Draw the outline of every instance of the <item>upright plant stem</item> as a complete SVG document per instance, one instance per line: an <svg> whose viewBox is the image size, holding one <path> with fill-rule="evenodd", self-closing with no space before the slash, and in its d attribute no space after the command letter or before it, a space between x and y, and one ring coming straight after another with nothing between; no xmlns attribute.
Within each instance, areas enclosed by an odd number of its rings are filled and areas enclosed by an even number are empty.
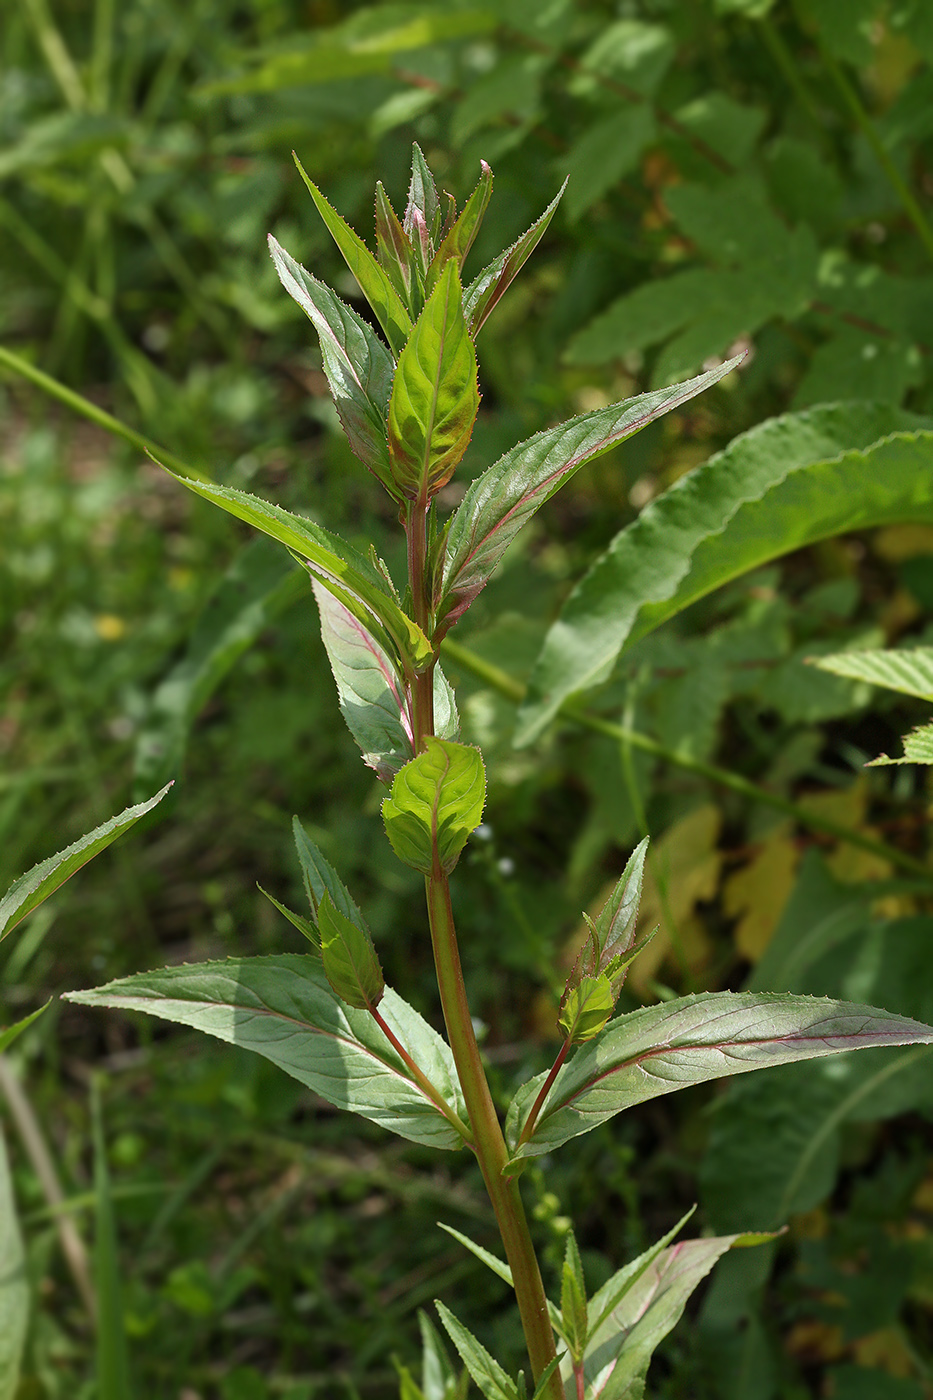
<svg viewBox="0 0 933 1400"><path fill-rule="evenodd" d="M464 983L446 875L439 868L426 878L426 895L441 1002L450 1044L473 1130L475 1150L497 1220L513 1280L533 1373L536 1380L555 1356L555 1346L542 1280L517 1182L502 1175L509 1156L479 1054ZM554 1400L563 1400L563 1386L556 1371L547 1390Z"/></svg>
<svg viewBox="0 0 933 1400"><path fill-rule="evenodd" d="M406 526L409 578L412 595L414 620L426 635L430 634L430 603L426 584L427 561L427 499L418 499L409 504ZM414 746L416 753L421 749L423 738L434 733L433 666L414 678L412 686L414 725Z"/></svg>

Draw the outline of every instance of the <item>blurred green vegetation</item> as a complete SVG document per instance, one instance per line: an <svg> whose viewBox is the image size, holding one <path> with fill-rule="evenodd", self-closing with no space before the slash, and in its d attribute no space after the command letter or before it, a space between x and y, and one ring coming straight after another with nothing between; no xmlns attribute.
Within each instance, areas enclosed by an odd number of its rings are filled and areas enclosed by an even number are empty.
<svg viewBox="0 0 933 1400"><path fill-rule="evenodd" d="M292 0L10 0L0 33L0 341L215 478L274 498L398 560L393 514L340 436L311 330L281 290L263 243L267 232L348 298L354 290L292 167L291 147L342 214L368 235L375 176L401 201L413 138L461 202L486 158L497 180L474 268L525 228L571 174L562 211L480 340L483 404L465 475L543 425L689 374L741 344L753 351L741 373L580 473L512 551L454 639L521 679L569 587L637 509L732 438L772 415L833 399L868 399L933 413L933 13L928 0L513 0L371 5ZM0 455L0 884L171 776L177 786L152 820L33 914L0 958L4 1022L57 993L166 961L298 948L299 937L255 890L301 900L287 829L297 811L365 907L389 980L437 1013L417 877L394 862L378 821L379 790L342 727L309 591L271 549L177 487L157 466L3 374ZM501 1286L433 1225L439 1217L495 1247L479 1175L339 1117L264 1063L166 1029L58 1004L19 1041L15 1058L81 1230L93 1219L90 1079L99 1068L135 1390L149 1400L396 1395L392 1355L415 1365L418 1308L456 1291L458 1314L507 1360L521 1353L520 1333ZM923 1057L875 1060L873 1054L777 1071L646 1105L525 1175L546 1263L556 1270L571 1212L593 1286L700 1199L702 1228L791 1227L775 1246L730 1257L651 1372L654 1400L922 1400L933 1395L933 1080ZM930 886L923 878L603 736L563 726L530 751L511 748L512 704L451 661L468 737L484 745L491 778L486 824L455 881L466 971L502 1096L554 1053L554 989L580 923L644 829L656 843L645 917L664 928L631 980L631 999L743 984L842 995L933 1018ZM933 532L906 523L803 550L724 589L630 650L594 706L690 758L714 762L925 861L930 798L924 769L861 769L925 714L923 705L807 668L805 657L851 645L931 641ZM12 1139L15 1184L27 1236L34 1307L21 1400L93 1397L93 1329L57 1248L55 1221L31 1162Z"/></svg>

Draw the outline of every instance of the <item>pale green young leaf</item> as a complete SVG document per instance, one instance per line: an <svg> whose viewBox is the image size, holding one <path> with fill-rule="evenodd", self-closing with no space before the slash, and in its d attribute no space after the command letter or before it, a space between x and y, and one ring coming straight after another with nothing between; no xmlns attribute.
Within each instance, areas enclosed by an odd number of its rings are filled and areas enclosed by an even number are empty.
<svg viewBox="0 0 933 1400"><path fill-rule="evenodd" d="M311 195L325 224L378 319L394 355L400 354L412 327L411 317L385 271L357 234L333 208L306 173L295 154L295 164Z"/></svg>
<svg viewBox="0 0 933 1400"><path fill-rule="evenodd" d="M483 269L463 293L463 312L471 334L474 339L495 307L542 238L555 212L567 185L566 179L554 199L535 223L514 243Z"/></svg>
<svg viewBox="0 0 933 1400"><path fill-rule="evenodd" d="M521 1087L509 1108L506 1137L516 1158L543 1154L633 1105L686 1086L774 1065L816 1058L846 1050L933 1042L933 1027L874 1008L825 998L722 992L681 998L626 1014L609 1023L603 1032L580 1048L558 1074L529 1139L518 1146L523 1126L545 1076L541 1075Z"/></svg>
<svg viewBox="0 0 933 1400"><path fill-rule="evenodd" d="M570 595L548 634L529 681L529 695L520 713L516 743L526 744L536 737L570 696L604 681L622 649L724 583L783 554L842 532L905 520L933 522L933 474L927 469L933 452L933 432L918 429L921 421L886 404L829 406L770 420L744 434L705 464L684 476L617 536Z"/></svg>
<svg viewBox="0 0 933 1400"><path fill-rule="evenodd" d="M368 1011L347 1007L332 991L319 960L300 954L281 955L172 967L123 979L94 990L73 993L67 998L82 1004L138 1011L193 1028L261 1054L335 1106L359 1114L411 1141L451 1151L462 1146L463 1138L417 1084ZM379 1012L426 1076L460 1117L467 1117L449 1046L408 1004L387 987Z"/></svg>
<svg viewBox="0 0 933 1400"><path fill-rule="evenodd" d="M326 892L317 911L324 972L334 992L352 1008L371 1010L379 1004L385 989L384 979L378 957L368 929L360 927L337 910Z"/></svg>
<svg viewBox="0 0 933 1400"><path fill-rule="evenodd" d="M860 680L905 694L933 701L933 647L917 647L900 650L870 650L827 655L813 658L812 664L820 669L851 679Z"/></svg>
<svg viewBox="0 0 933 1400"><path fill-rule="evenodd" d="M16 1022L4 1028L0 1028L0 1054L4 1053L23 1032L47 1009L51 1001L51 997L46 1003ZM0 1394L2 1394L2 1388L0 1388Z"/></svg>
<svg viewBox="0 0 933 1400"><path fill-rule="evenodd" d="M588 1338L588 1312L585 1282L581 1257L572 1229L568 1232L562 1269L561 1297L562 1334L568 1346L571 1357L577 1361L582 1355Z"/></svg>
<svg viewBox="0 0 933 1400"><path fill-rule="evenodd" d="M29 1287L24 1250L3 1134L0 1128L0 1400L14 1400L19 1390L20 1369L29 1316Z"/></svg>
<svg viewBox="0 0 933 1400"><path fill-rule="evenodd" d="M447 538L439 612L446 628L459 619L483 588L514 538L540 507L556 493L578 469L716 383L740 362L739 357L686 383L644 395L581 416L541 432L513 448L472 483L451 522Z"/></svg>
<svg viewBox="0 0 933 1400"><path fill-rule="evenodd" d="M389 840L400 860L425 874L432 873L435 849L440 867L448 874L452 871L469 836L480 822L485 800L485 772L480 752L472 747L429 736L425 749L400 770L381 808Z"/></svg>
<svg viewBox="0 0 933 1400"><path fill-rule="evenodd" d="M513 1276L510 1267L489 1251L475 1242L468 1236L448 1225L438 1221L438 1226L460 1243L495 1274L510 1286L514 1287Z"/></svg>
<svg viewBox="0 0 933 1400"><path fill-rule="evenodd" d="M927 765L933 764L933 725L926 725L917 728L903 737L904 755L900 758L892 758L882 755L870 761L866 766L900 765L909 763Z"/></svg>
<svg viewBox="0 0 933 1400"><path fill-rule="evenodd" d="M302 915L296 913L280 902L261 886L257 884L257 888L264 896L293 926L299 930L317 952L321 951L320 935L316 925Z"/></svg>
<svg viewBox="0 0 933 1400"><path fill-rule="evenodd" d="M324 369L336 408L351 448L359 459L391 493L392 487L389 469L386 422L394 365L388 350L371 328L327 286L312 276L285 251L273 236L269 234L268 243L273 262L283 287L311 320L319 339Z"/></svg>
<svg viewBox="0 0 933 1400"><path fill-rule="evenodd" d="M570 980L561 1001L558 1024L565 1038L573 1043L582 1043L591 1039L603 1029L612 1015L616 1000L609 977L601 973L597 975L583 975L571 985Z"/></svg>
<svg viewBox="0 0 933 1400"><path fill-rule="evenodd" d="M128 808L56 854L39 863L15 881L0 899L0 940L6 937L14 927L84 865L96 856L155 807L172 787L170 782L149 800Z"/></svg>
<svg viewBox="0 0 933 1400"><path fill-rule="evenodd" d="M335 907L347 918L361 929L365 928L365 922L358 907L332 865L309 836L298 817L294 815L292 825L293 836L301 870L305 890L315 921L320 903L328 894Z"/></svg>
<svg viewBox="0 0 933 1400"><path fill-rule="evenodd" d="M440 1300L435 1300L435 1305L444 1327L474 1382L487 1400L517 1400L516 1387L507 1374L486 1349Z"/></svg>
<svg viewBox="0 0 933 1400"><path fill-rule="evenodd" d="M434 655L431 646L421 630L403 611L395 600L385 579L371 561L333 534L313 522L244 491L186 478L172 473L187 488L284 545L303 561L311 574L361 617L371 615L387 632L403 660L415 669L422 669Z"/></svg>
<svg viewBox="0 0 933 1400"><path fill-rule="evenodd" d="M460 280L456 260L450 258L431 293L399 357L388 410L388 443L392 479L398 495L424 505L449 479L469 444L479 404L475 350L462 315Z"/></svg>

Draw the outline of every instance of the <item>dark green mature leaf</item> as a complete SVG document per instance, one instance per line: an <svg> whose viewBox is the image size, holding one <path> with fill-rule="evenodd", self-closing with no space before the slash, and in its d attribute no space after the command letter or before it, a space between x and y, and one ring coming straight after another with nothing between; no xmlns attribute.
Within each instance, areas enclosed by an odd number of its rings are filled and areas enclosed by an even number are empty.
<svg viewBox="0 0 933 1400"><path fill-rule="evenodd" d="M371 1010L381 1001L385 988L383 973L369 931L337 910L326 892L317 910L324 971L334 992L352 1008Z"/></svg>
<svg viewBox="0 0 933 1400"><path fill-rule="evenodd" d="M569 1348L571 1356L577 1360L582 1356L587 1342L588 1312L584 1272L578 1247L572 1229L567 1236L561 1279L561 1306L562 1334Z"/></svg>
<svg viewBox="0 0 933 1400"><path fill-rule="evenodd" d="M596 410L539 433L507 452L471 485L452 520L447 539L440 608L445 628L457 621L485 585L514 537L536 512L582 466L715 384L741 362L741 356L723 365L681 385L643 395L605 409Z"/></svg>
<svg viewBox="0 0 933 1400"><path fill-rule="evenodd" d="M305 561L310 572L365 624L374 629L377 621L390 636L402 659L416 670L422 668L433 656L432 648L421 630L397 604L384 578L371 562L345 542L307 519L241 490L198 481L171 473L184 485L207 500L280 542Z"/></svg>
<svg viewBox="0 0 933 1400"><path fill-rule="evenodd" d="M538 220L514 243L483 269L463 293L463 310L471 335L475 338L493 310L544 235L567 185L566 179L558 193Z"/></svg>
<svg viewBox="0 0 933 1400"><path fill-rule="evenodd" d="M475 350L463 317L461 291L457 261L449 259L424 307L399 357L388 410L388 446L392 479L398 496L425 503L445 485L467 449L479 405Z"/></svg>
<svg viewBox="0 0 933 1400"><path fill-rule="evenodd" d="M171 788L170 782L149 800L128 808L61 851L35 866L15 881L0 901L0 940L6 937L16 925L84 865L102 851L156 806Z"/></svg>
<svg viewBox="0 0 933 1400"><path fill-rule="evenodd" d="M393 848L400 860L425 874L433 871L435 847L442 870L450 874L469 836L480 822L485 800L485 771L479 749L429 736L425 749L400 770L393 783L390 795L384 799L382 809L386 830Z"/></svg>
<svg viewBox="0 0 933 1400"><path fill-rule="evenodd" d="M27 1330L29 1309L29 1289L24 1251L3 1135L0 1129L0 1400L15 1400L19 1387L21 1359Z"/></svg>
<svg viewBox="0 0 933 1400"><path fill-rule="evenodd" d="M0 1030L0 1053L4 1053L23 1032L47 1009L51 1002L51 998L45 1004L15 1023ZM0 1387L0 1394L2 1394L2 1387Z"/></svg>
<svg viewBox="0 0 933 1400"><path fill-rule="evenodd" d="M744 1239L739 1235L686 1241L663 1250L647 1265L609 1313L605 1314L605 1304L618 1289L621 1273L608 1281L589 1303L593 1316L605 1315L588 1341L584 1363L584 1374L594 1400L633 1400L641 1395L644 1378L655 1348L680 1320L689 1297L722 1255Z"/></svg>
<svg viewBox="0 0 933 1400"><path fill-rule="evenodd" d="M505 1135L516 1157L541 1155L638 1103L685 1086L778 1064L817 1058L845 1050L933 1042L933 1028L911 1019L895 1016L877 1009L829 999L783 995L723 992L691 996L632 1012L611 1022L597 1038L585 1044L559 1072L528 1141L520 1144L523 1125L545 1077L540 1075L520 1088L509 1110Z"/></svg>
<svg viewBox="0 0 933 1400"><path fill-rule="evenodd" d="M86 1005L134 1010L194 1028L263 1055L333 1105L359 1114L414 1142L449 1150L462 1146L462 1138L421 1089L367 1011L348 1007L333 993L319 960L296 953L167 968L115 981L98 989L68 994L68 999ZM444 1099L462 1118L466 1115L451 1054L444 1040L397 994L387 987L379 1012Z"/></svg>
<svg viewBox="0 0 933 1400"><path fill-rule="evenodd" d="M589 127L571 149L563 164L570 181L566 198L566 215L574 223L623 176L635 167L644 149L654 138L656 128L653 110L648 105L630 105Z"/></svg>
<svg viewBox="0 0 933 1400"><path fill-rule="evenodd" d="M487 1400L517 1400L517 1391L514 1383L486 1349L440 1300L435 1300L435 1305L444 1327L474 1382Z"/></svg>
<svg viewBox="0 0 933 1400"><path fill-rule="evenodd" d="M318 333L324 369L338 413L353 452L387 489L392 490L388 453L386 419L394 369L393 361L386 347L365 321L337 297L331 289L308 273L269 235L268 242L272 258L283 287L308 316Z"/></svg>
<svg viewBox="0 0 933 1400"><path fill-rule="evenodd" d="M412 323L408 312L387 274L360 238L330 204L307 175L296 155L295 163L327 227L375 314L395 355L400 353L411 331Z"/></svg>
<svg viewBox="0 0 933 1400"><path fill-rule="evenodd" d="M637 640L688 605L741 574L783 554L834 534L904 520L933 522L933 431L907 431L925 423L888 405L827 406L768 421L736 439L726 450L683 477L618 535L571 594L547 636L529 682L529 696L520 714L516 742L525 745L538 735L568 697L605 680L624 644Z"/></svg>

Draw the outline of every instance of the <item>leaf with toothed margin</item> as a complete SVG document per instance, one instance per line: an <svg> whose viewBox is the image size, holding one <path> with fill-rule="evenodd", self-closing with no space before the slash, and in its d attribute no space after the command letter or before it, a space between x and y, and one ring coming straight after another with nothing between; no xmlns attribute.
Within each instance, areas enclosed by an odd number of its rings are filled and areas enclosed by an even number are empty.
<svg viewBox="0 0 933 1400"><path fill-rule="evenodd" d="M500 1365L477 1339L439 1299L434 1302L442 1323L468 1372L486 1400L518 1400L517 1387Z"/></svg>
<svg viewBox="0 0 933 1400"><path fill-rule="evenodd" d="M467 449L479 406L476 354L462 314L461 289L456 259L450 259L417 320L398 361L388 410L388 439L391 476L397 493L423 508L446 483Z"/></svg>
<svg viewBox="0 0 933 1400"><path fill-rule="evenodd" d="M333 1105L361 1115L411 1141L447 1150L460 1149L464 1140L416 1082L369 1012L348 1006L332 991L319 959L298 953L175 966L129 977L97 989L67 994L67 999L85 1005L138 1011L189 1027L263 1055ZM467 1118L450 1049L437 1032L395 992L386 987L379 1009L382 1017L450 1107L463 1119Z"/></svg>
<svg viewBox="0 0 933 1400"><path fill-rule="evenodd" d="M478 231L491 197L493 182L492 171L485 161L481 161L482 172L479 182L470 196L463 210L443 239L428 270L426 282L427 291L431 290L449 258L456 258L461 269Z"/></svg>
<svg viewBox="0 0 933 1400"><path fill-rule="evenodd" d="M445 630L462 616L489 579L512 540L537 511L578 469L717 382L740 362L740 357L682 384L644 394L627 401L580 416L539 433L509 451L472 483L451 522L447 537L439 613Z"/></svg>
<svg viewBox="0 0 933 1400"><path fill-rule="evenodd" d="M378 1006L384 994L385 984L380 963L368 928L344 916L335 906L329 895L325 893L317 912L323 967L329 983L337 995L352 1008L371 1010Z"/></svg>
<svg viewBox="0 0 933 1400"><path fill-rule="evenodd" d="M382 804L383 819L390 842L400 860L425 874L430 874L434 867L435 850L442 869L448 874L452 871L470 834L480 823L485 800L485 770L480 752L476 748L430 736L425 739L425 747L395 777L391 791Z"/></svg>
<svg viewBox="0 0 933 1400"><path fill-rule="evenodd" d="M392 359L384 344L363 319L341 301L331 289L309 274L270 234L267 243L282 286L312 321L319 339L324 368L339 417L353 452L387 489L392 490L388 458L386 418L394 368Z"/></svg>
<svg viewBox="0 0 933 1400"><path fill-rule="evenodd" d="M0 899L0 941L4 938L29 914L83 866L106 848L156 806L173 785L169 783L149 800L128 808L56 854L39 863L17 879Z"/></svg>
<svg viewBox="0 0 933 1400"><path fill-rule="evenodd" d="M566 179L554 199L535 223L514 243L483 269L464 292L464 313L472 336L476 337L486 320L543 237L567 186Z"/></svg>
<svg viewBox="0 0 933 1400"><path fill-rule="evenodd" d="M292 831L306 895L316 924L318 909L325 895L329 896L335 907L361 929L366 927L361 912L334 868L307 833L298 817L293 816Z"/></svg>
<svg viewBox="0 0 933 1400"><path fill-rule="evenodd" d="M411 311L413 250L411 243L400 222L380 180L376 186L375 209L375 230L377 258L407 308Z"/></svg>
<svg viewBox="0 0 933 1400"><path fill-rule="evenodd" d="M357 234L329 203L304 170L298 157L294 155L295 164L311 195L322 218L375 314L387 338L394 355L399 354L411 330L412 321L407 310L384 270Z"/></svg>
<svg viewBox="0 0 933 1400"><path fill-rule="evenodd" d="M339 537L303 517L241 490L195 480L171 473L182 484L197 494L285 545L308 569L311 574L362 619L371 615L382 625L403 660L415 670L423 669L433 657L433 649L422 631L397 603L384 577L372 562Z"/></svg>
<svg viewBox="0 0 933 1400"><path fill-rule="evenodd" d="M845 1050L933 1042L933 1027L874 1008L828 999L792 995L720 992L687 997L634 1011L609 1023L597 1037L581 1047L558 1073L528 1141L520 1142L524 1123L546 1076L542 1074L520 1087L509 1109L505 1135L515 1159L543 1154L634 1105L687 1086L764 1067L821 1057Z"/></svg>

